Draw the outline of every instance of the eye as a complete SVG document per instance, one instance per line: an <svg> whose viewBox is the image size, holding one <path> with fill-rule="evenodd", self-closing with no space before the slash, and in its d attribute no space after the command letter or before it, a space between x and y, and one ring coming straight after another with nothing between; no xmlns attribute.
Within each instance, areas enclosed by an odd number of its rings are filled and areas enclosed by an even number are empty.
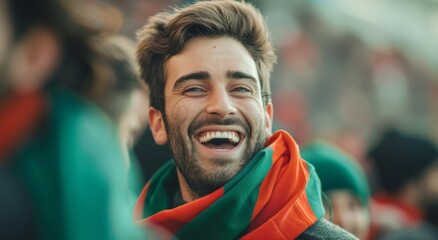
<svg viewBox="0 0 438 240"><path fill-rule="evenodd" d="M188 87L190 88L186 88L183 92L184 95L191 96L200 96L205 94L206 92L207 91L203 88L199 87Z"/></svg>
<svg viewBox="0 0 438 240"><path fill-rule="evenodd" d="M251 89L250 89L246 87L237 87L232 91L241 92L251 92Z"/></svg>
<svg viewBox="0 0 438 240"><path fill-rule="evenodd" d="M357 198L352 198L354 199L350 199L348 202L348 205L349 209L353 211L355 210L359 210L361 205L360 204L359 200L355 199Z"/></svg>
<svg viewBox="0 0 438 240"><path fill-rule="evenodd" d="M246 92L250 93L253 91L248 87L241 86L234 88L233 91L238 92Z"/></svg>
<svg viewBox="0 0 438 240"><path fill-rule="evenodd" d="M252 96L254 91L253 90L251 87L243 85L239 85L232 88L230 94L234 95L236 97L248 97Z"/></svg>
<svg viewBox="0 0 438 240"><path fill-rule="evenodd" d="M187 89L183 92L203 92L204 90L198 87L192 87Z"/></svg>

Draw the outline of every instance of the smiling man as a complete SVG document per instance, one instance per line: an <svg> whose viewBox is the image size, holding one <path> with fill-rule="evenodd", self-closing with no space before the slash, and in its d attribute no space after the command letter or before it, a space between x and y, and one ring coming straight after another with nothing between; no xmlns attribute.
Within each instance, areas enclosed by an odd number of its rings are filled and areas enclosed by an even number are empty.
<svg viewBox="0 0 438 240"><path fill-rule="evenodd" d="M182 239L355 239L350 234L323 219L324 209L322 204L319 180L313 168L300 158L298 147L290 135L282 131L271 134L273 109L270 97L269 78L275 58L261 14L250 4L232 1L203 1L184 8L157 14L139 32L139 46L137 52L142 77L148 85L151 92L150 98L149 121L151 130L157 144L169 143L173 158L153 175L139 197L134 214L139 223L158 224Z"/></svg>
<svg viewBox="0 0 438 240"><path fill-rule="evenodd" d="M176 165L179 170L179 180L182 185L182 196L184 200L193 200L209 193L222 186L241 170L255 154L261 150L270 134L272 113L272 104L268 104L265 110L261 96L261 87L258 81L257 68L255 62L241 43L229 37L219 38L196 38L187 43L182 52L170 58L166 64L168 79L165 89L166 102L168 109L163 116L159 110L152 109L150 114L152 122L158 122L154 126L154 132L162 135L157 140L164 143L168 137ZM165 134L168 128L169 134Z"/></svg>

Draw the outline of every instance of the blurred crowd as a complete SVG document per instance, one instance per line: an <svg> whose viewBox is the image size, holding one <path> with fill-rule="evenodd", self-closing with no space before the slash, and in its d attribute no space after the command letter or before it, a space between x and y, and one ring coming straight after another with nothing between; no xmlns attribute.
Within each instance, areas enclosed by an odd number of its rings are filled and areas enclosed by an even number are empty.
<svg viewBox="0 0 438 240"><path fill-rule="evenodd" d="M147 126L148 89L137 77L135 32L146 23L147 17L159 11L194 2L186 0L139 1L127 0L40 1L24 0L0 1L0 239L116 239L159 238L166 234L153 226L142 228L131 223L133 203L145 182L159 166L170 158L169 147L156 145ZM374 46L358 35L329 24L308 4L287 4L281 0L273 2L282 6L281 11L262 1L253 1L274 25L279 16L286 16L281 26L271 27L278 60L272 79L275 128L287 130L302 148L302 157L314 165L320 178L326 201L326 217L361 239L438 239L438 106L438 74L425 60L388 41Z"/></svg>

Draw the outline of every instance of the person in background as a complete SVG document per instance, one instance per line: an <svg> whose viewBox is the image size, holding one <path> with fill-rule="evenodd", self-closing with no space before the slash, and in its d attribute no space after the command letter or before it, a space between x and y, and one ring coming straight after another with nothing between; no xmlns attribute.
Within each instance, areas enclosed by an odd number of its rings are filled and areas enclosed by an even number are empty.
<svg viewBox="0 0 438 240"><path fill-rule="evenodd" d="M370 226L369 204L370 198L370 194L369 187L366 176L358 163L341 150L326 142L322 141L316 141L304 146L301 151L301 156L307 161L314 166L317 173L321 181L322 192L329 198L325 203L326 211L325 219L333 218L333 222L353 234L360 239L367 239Z"/></svg>
<svg viewBox="0 0 438 240"><path fill-rule="evenodd" d="M399 229L411 228L415 228L421 225L426 221L436 224L438 204L438 187L437 183L438 175L438 151L436 145L430 140L426 138L401 132L394 129L389 129L384 132L379 140L369 151L369 156L374 166L380 186L373 195L372 208L372 235L376 239L386 235L388 232Z"/></svg>
<svg viewBox="0 0 438 240"><path fill-rule="evenodd" d="M135 59L136 42L124 36L116 34L110 34L102 37L95 43L102 54L104 58L102 60L108 68L105 72L102 68L101 71L106 79L110 79L112 83L100 98L101 103L118 126L122 146L125 157L125 165L127 169L129 181L129 186L133 199L136 199L141 190L144 177L140 169L139 164L133 150L135 144L148 125L147 112L149 105L149 92L147 86L139 80L138 72L139 70L138 65Z"/></svg>
<svg viewBox="0 0 438 240"><path fill-rule="evenodd" d="M139 224L155 223L181 239L357 239L352 235L323 218L324 208L321 198L319 180L313 168L301 159L297 145L289 134L283 131L272 134L272 124L273 108L270 96L270 73L276 58L270 42L263 18L258 10L246 2L226 1L201 1L187 7L157 14L139 31L137 57L141 70L141 76L150 87L149 125L156 144L169 143L173 159L162 166L145 186L134 210L135 218Z"/></svg>
<svg viewBox="0 0 438 240"><path fill-rule="evenodd" d="M122 35L114 34L110 34L102 37L95 41L97 48L102 54L102 59L100 59L105 65L100 69L101 77L108 79L111 83L105 91L104 90L98 100L111 117L117 123L123 146L129 151L133 148L136 141L148 125L147 112L149 105L149 92L147 86L139 80L138 72L139 70L138 65L135 59L136 42Z"/></svg>
<svg viewBox="0 0 438 240"><path fill-rule="evenodd" d="M135 226L131 219L131 209L126 194L126 174L119 134L115 124L100 98L111 83L109 78L102 77L101 66L109 69L103 59L108 59L92 47L92 40L100 31L79 24L71 12L68 2L56 0L35 1L27 0L9 0L0 2L0 118L0 239L142 239L155 236Z"/></svg>

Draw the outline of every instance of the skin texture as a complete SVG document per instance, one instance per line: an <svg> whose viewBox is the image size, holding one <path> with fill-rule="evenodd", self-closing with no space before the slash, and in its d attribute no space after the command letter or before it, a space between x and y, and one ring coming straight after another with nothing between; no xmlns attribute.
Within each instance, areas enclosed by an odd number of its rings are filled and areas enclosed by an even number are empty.
<svg viewBox="0 0 438 240"><path fill-rule="evenodd" d="M369 228L369 217L368 210L362 206L358 198L357 198L350 192L346 190L335 190L327 193L331 203L331 208L332 212L333 222L354 235L360 239L366 239ZM329 220L329 216L330 215L326 214L325 218ZM330 212L326 208L326 213Z"/></svg>
<svg viewBox="0 0 438 240"><path fill-rule="evenodd" d="M149 120L155 140L158 144L163 144L169 141L177 169L182 194L184 201L190 201L208 194L222 186L239 172L248 162L251 158L263 148L266 141L271 135L271 130L273 110L271 104L263 105L261 94L261 88L255 62L242 44L235 40L227 37L218 38L195 38L189 41L181 52L171 57L165 64L165 117L159 111L151 107L149 111ZM204 145L199 141L199 134L217 131L239 134L240 140L237 146L212 148Z"/></svg>

